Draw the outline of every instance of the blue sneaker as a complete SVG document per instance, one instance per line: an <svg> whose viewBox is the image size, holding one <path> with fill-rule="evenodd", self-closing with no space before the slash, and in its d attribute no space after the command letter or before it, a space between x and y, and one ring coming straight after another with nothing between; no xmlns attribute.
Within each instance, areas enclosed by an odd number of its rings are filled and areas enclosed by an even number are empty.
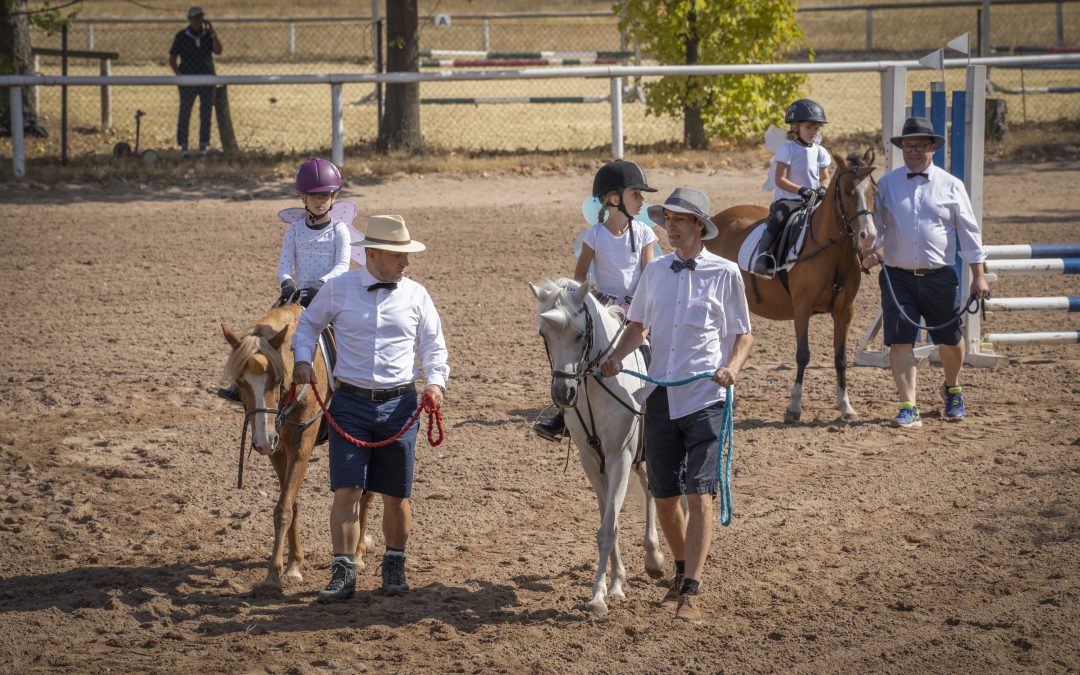
<svg viewBox="0 0 1080 675"><path fill-rule="evenodd" d="M904 402L898 414L891 422L891 426L903 428L917 428L922 426L922 421L917 407L910 403Z"/></svg>
<svg viewBox="0 0 1080 675"><path fill-rule="evenodd" d="M943 385L941 389L941 393L945 406L944 415L946 420L952 422L959 421L963 419L965 415L965 408L962 391L962 387L958 386L952 387L948 387Z"/></svg>

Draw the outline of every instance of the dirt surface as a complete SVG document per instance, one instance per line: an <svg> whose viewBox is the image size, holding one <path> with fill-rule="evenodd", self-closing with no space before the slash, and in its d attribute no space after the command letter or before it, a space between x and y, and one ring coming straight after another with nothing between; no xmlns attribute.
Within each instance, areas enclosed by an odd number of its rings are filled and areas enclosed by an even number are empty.
<svg viewBox="0 0 1080 675"><path fill-rule="evenodd" d="M1010 348L1008 363L994 370L965 370L969 419L949 425L940 418L940 369L920 372L919 393L926 417L924 428L901 433L884 425L897 409L889 372L861 367L848 372L859 422L836 422L828 318L813 319L803 424L780 422L793 376L792 326L756 319L754 352L737 389L733 524L717 531L703 586L704 627L681 625L655 606L665 590L643 571L641 498L630 498L621 524L628 569L627 598L600 617L584 611L595 564L596 503L574 455L529 433L529 424L548 402L548 369L525 282L572 271L571 240L584 225L578 206L591 176L567 173L528 178L394 177L350 190L362 213L401 213L429 251L414 256L410 274L430 289L444 321L453 371L446 407L447 441L435 449L420 441L408 566L412 594L403 599L378 596L374 564L361 573L356 600L335 606L315 605L330 558L325 446L318 448L302 494L306 577L278 594L260 589L271 541L276 482L269 462L255 454L247 464L245 489L235 489L241 414L213 395L228 349L217 322L243 325L274 299L280 208L295 205L283 183L235 187L74 186L30 193L6 186L7 244L0 253L4 292L0 394L0 671L219 671L311 673L327 671L572 672L863 671L1073 671L1080 667L1080 487L1080 350L1073 346ZM989 243L1077 242L1079 164L994 165L986 181L986 230ZM707 189L716 207L767 200L758 175L656 171L649 178L666 191L683 182ZM995 285L998 296L1077 294L1068 277L1014 276ZM1076 316L1014 313L989 318L993 330L1079 328ZM880 298L875 283L866 283L860 296L852 343L863 333Z"/></svg>

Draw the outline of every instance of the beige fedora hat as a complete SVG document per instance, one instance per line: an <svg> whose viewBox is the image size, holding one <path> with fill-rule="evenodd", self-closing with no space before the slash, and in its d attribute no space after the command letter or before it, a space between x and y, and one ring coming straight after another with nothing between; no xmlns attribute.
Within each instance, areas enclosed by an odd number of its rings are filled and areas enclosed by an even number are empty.
<svg viewBox="0 0 1080 675"><path fill-rule="evenodd" d="M352 246L407 253L424 251L427 247L422 243L412 239L405 225L403 217L399 215L374 215L369 217L367 227L362 240L352 242Z"/></svg>

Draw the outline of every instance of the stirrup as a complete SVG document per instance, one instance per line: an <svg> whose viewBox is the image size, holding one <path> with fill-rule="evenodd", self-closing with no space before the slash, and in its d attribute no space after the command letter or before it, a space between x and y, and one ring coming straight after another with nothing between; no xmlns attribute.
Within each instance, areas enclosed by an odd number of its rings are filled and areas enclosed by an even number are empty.
<svg viewBox="0 0 1080 675"><path fill-rule="evenodd" d="M767 280L771 280L775 277L776 271L775 261L772 255L767 252L762 252L752 261L748 271L752 276ZM771 265L766 264L764 270L758 269L758 263L764 258L774 263Z"/></svg>

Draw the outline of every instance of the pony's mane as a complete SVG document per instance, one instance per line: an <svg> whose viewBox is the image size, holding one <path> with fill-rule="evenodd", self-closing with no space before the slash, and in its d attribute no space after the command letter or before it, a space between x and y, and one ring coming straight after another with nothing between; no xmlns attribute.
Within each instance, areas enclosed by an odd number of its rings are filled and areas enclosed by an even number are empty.
<svg viewBox="0 0 1080 675"><path fill-rule="evenodd" d="M285 382L291 379L292 360L283 358L282 350L274 349L269 340L282 328L288 326L287 341L291 341L291 334L294 330L300 310L298 305L288 305L281 308L272 309L254 323L247 333L240 340L239 346L235 348L227 359L224 370L226 381L236 382L243 373L249 360L257 354L262 354L267 360L271 376L276 380Z"/></svg>
<svg viewBox="0 0 1080 675"><path fill-rule="evenodd" d="M581 284L573 279L562 277L557 277L543 280L537 283L536 287L541 290L545 290L551 293L549 299L540 303L537 314L537 319L539 322L539 314L559 306L570 314L576 313L579 308L571 304L570 297L580 289ZM616 305L604 308L601 304L600 309L606 309L609 315L617 319L621 322L625 320L625 315L621 308Z"/></svg>

